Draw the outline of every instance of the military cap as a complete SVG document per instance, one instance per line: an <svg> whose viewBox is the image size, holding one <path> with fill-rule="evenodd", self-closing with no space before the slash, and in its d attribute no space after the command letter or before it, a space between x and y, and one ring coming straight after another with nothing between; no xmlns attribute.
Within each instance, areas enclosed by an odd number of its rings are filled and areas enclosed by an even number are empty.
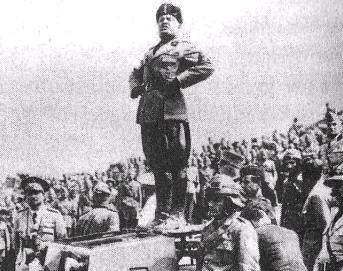
<svg viewBox="0 0 343 271"><path fill-rule="evenodd" d="M0 215L9 215L10 213L8 209L6 208L2 208L4 207L0 208Z"/></svg>
<svg viewBox="0 0 343 271"><path fill-rule="evenodd" d="M311 149L308 149L306 150L301 153L302 157L302 158L306 159L304 158L317 158L318 156L316 151L315 153L315 151Z"/></svg>
<svg viewBox="0 0 343 271"><path fill-rule="evenodd" d="M239 206L240 207L244 207L245 205L245 198L243 197L243 193L242 188L240 184L233 181L233 179L226 175L222 174L218 174L213 177L211 181L210 186L207 190L207 192L213 193L216 195L220 196L229 197L235 205Z"/></svg>
<svg viewBox="0 0 343 271"><path fill-rule="evenodd" d="M107 184L102 182L100 182L94 187L93 192L93 193L98 194L105 194L110 195L111 193L111 192Z"/></svg>
<svg viewBox="0 0 343 271"><path fill-rule="evenodd" d="M341 121L339 117L336 113L335 111L329 110L328 110L325 115L325 119L327 123L330 122L337 122L335 121L339 122Z"/></svg>
<svg viewBox="0 0 343 271"><path fill-rule="evenodd" d="M329 169L328 176L325 180L324 183L325 186L331 187L338 183L341 183L339 184L343 185L343 165L339 165L341 166L334 167Z"/></svg>
<svg viewBox="0 0 343 271"><path fill-rule="evenodd" d="M45 180L38 177L28 177L24 179L21 184L23 189L26 190L40 191L45 192L49 190L49 183Z"/></svg>
<svg viewBox="0 0 343 271"><path fill-rule="evenodd" d="M287 150L285 154L283 159L284 161L295 160L301 160L301 155L300 151L299 151L295 149L290 149L288 150Z"/></svg>
<svg viewBox="0 0 343 271"><path fill-rule="evenodd" d="M220 161L220 165L228 165L238 169L242 167L245 161L245 157L234 152L225 150L227 151L223 151L221 157Z"/></svg>
<svg viewBox="0 0 343 271"><path fill-rule="evenodd" d="M254 176L258 178L258 182L261 186L261 182L263 182L265 177L264 170L261 168L255 165L246 165L248 166L244 166L240 171L240 174L241 178L249 175Z"/></svg>
<svg viewBox="0 0 343 271"><path fill-rule="evenodd" d="M116 181L112 178L108 178L106 181L106 183L116 183Z"/></svg>
<svg viewBox="0 0 343 271"><path fill-rule="evenodd" d="M157 23L159 19L162 15L166 15L169 14L173 16L177 19L180 24L184 23L183 22L182 14L180 8L170 3L163 3L158 9L156 13L156 19Z"/></svg>

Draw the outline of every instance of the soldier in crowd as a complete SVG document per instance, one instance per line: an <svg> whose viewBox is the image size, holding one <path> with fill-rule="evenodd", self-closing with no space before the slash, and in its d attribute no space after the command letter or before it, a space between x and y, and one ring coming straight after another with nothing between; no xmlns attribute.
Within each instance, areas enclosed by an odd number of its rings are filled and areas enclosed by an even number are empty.
<svg viewBox="0 0 343 271"><path fill-rule="evenodd" d="M270 211L256 202L244 208L241 214L241 216L250 221L256 229L258 237L260 256L260 263L261 271L307 271L303 261L302 255L300 250L299 239L295 232L286 228L272 224L269 216L266 212Z"/></svg>
<svg viewBox="0 0 343 271"><path fill-rule="evenodd" d="M131 168L128 173L128 177L120 183L118 189L117 202L121 220L121 229L126 228L133 228L137 226L138 218L137 220L138 214L142 206L142 195L141 184L137 180L137 174L135 168Z"/></svg>
<svg viewBox="0 0 343 271"><path fill-rule="evenodd" d="M301 172L301 157L300 152L294 149L290 149L285 155L283 161L286 171L287 177L284 183L283 192L283 202L281 212L281 226L282 226L295 231L299 236L300 243L302 243L303 232L304 230L302 218L302 209L306 199L303 190L303 182Z"/></svg>
<svg viewBox="0 0 343 271"><path fill-rule="evenodd" d="M108 179L107 179L106 183L108 186L111 192L111 195L109 204L111 209L118 211L116 203L117 199L118 193L117 185L114 179L110 178Z"/></svg>
<svg viewBox="0 0 343 271"><path fill-rule="evenodd" d="M248 165L243 167L240 171L240 183L242 187L243 195L247 200L246 204L248 208L251 205L255 205L264 206L267 213L273 224L277 224L275 212L270 200L264 196L263 191L261 188L264 181L264 173L263 169L255 165ZM269 185L265 185L268 189L269 189Z"/></svg>
<svg viewBox="0 0 343 271"><path fill-rule="evenodd" d="M1 208L0 211L0 271L4 271L13 270L13 245L11 235L12 234L11 225L10 220L9 222L10 212L6 209L8 208Z"/></svg>
<svg viewBox="0 0 343 271"><path fill-rule="evenodd" d="M232 180L229 176L218 174L215 177L207 191L207 195L209 207L209 217L214 217L214 221L204 230L202 237L202 246L198 252L203 255L203 258L199 259L197 265L197 270L227 270L256 271L260 271L259 260L258 238L255 230L251 223L240 216L240 210L245 206L240 185Z"/></svg>
<svg viewBox="0 0 343 271"><path fill-rule="evenodd" d="M317 153L311 152L303 152L302 155L303 160L302 173L303 180L304 186L303 193L304 191L304 196L307 197L311 191L312 189L317 183L321 177L322 173L322 163L317 158Z"/></svg>
<svg viewBox="0 0 343 271"><path fill-rule="evenodd" d="M274 161L269 158L269 153L266 149L262 149L259 154L260 156L260 164L263 168L264 169L265 181L268 186L273 190L275 189L277 178L278 180L278 175Z"/></svg>
<svg viewBox="0 0 343 271"><path fill-rule="evenodd" d="M76 236L88 235L90 234L106 232L113 231L119 231L120 229L119 217L118 213L114 211L109 208L109 204L111 192L106 183L101 182L95 186L93 192L93 209L81 216L77 223L76 228Z"/></svg>
<svg viewBox="0 0 343 271"><path fill-rule="evenodd" d="M323 185L322 180L315 185L315 186L307 198L302 211L303 215L303 221L304 235L302 247L302 251L304 259L304 262L308 269L310 271L312 270L316 259L322 247L323 232L327 227L330 223L332 216L333 211L330 210L333 200L331 194L330 196L331 191L329 188Z"/></svg>
<svg viewBox="0 0 343 271"><path fill-rule="evenodd" d="M69 199L69 192L67 188L63 187L60 191L59 197L52 206L54 208L58 210L62 215L65 222L66 227L67 231L67 236L70 237L72 233L73 227L74 225L72 215L72 210Z"/></svg>
<svg viewBox="0 0 343 271"><path fill-rule="evenodd" d="M332 168L324 182L324 184L333 189L331 195L337 200L339 206L339 210L332 220L328 227L325 229L323 241L323 246L321 251L317 259L314 269L316 271L343 271L343 241L342 237L343 231L343 169L343 163L339 164L341 165L336 165L334 170ZM343 152L340 153L343 155Z"/></svg>
<svg viewBox="0 0 343 271"><path fill-rule="evenodd" d="M209 59L191 43L180 37L179 33L183 20L180 8L169 3L160 5L157 11L156 18L160 38L160 42L149 50L138 68L134 69L129 79L132 99L141 96L137 116L137 121L141 126L141 132L143 149L148 165L152 170L155 176L155 180L157 204L155 223L159 223L159 219L166 219L164 213L169 214L175 212L173 198L176 181L181 171L187 164L190 153L190 134L185 101L182 90L208 78L213 72L213 68Z"/></svg>
<svg viewBox="0 0 343 271"><path fill-rule="evenodd" d="M66 230L65 223L62 216L58 210L46 206L44 202L45 198L45 192L47 192L49 188L49 184L44 180L36 177L28 177L21 182L24 189L27 202L29 207L18 212L14 222L14 241L16 256L16 270L25 270L29 267L35 270L41 270L43 262L44 250L47 246L47 242L51 242L66 237Z"/></svg>
<svg viewBox="0 0 343 271"><path fill-rule="evenodd" d="M338 210L331 222L326 228L324 233L324 237L322 245L322 249L318 257L314 270L337 271L343 270L343 241L342 237L343 231L343 222L342 218L343 210L343 146L342 123L335 112L328 110L326 114L328 141L322 150L324 150L324 176L322 177L325 185L331 188L331 194L338 206Z"/></svg>
<svg viewBox="0 0 343 271"><path fill-rule="evenodd" d="M327 128L327 143L323 144L319 153L319 158L323 160L324 173L329 172L329 163L337 163L337 158L338 160L342 159L339 155L335 155L343 150L343 129L342 122L339 117L334 111L328 110L325 116L326 120Z"/></svg>
<svg viewBox="0 0 343 271"><path fill-rule="evenodd" d="M196 203L196 197L200 190L199 179L199 172L197 162L195 157L192 157L189 162L189 167L185 169L185 180L184 180L187 187L186 188L185 199L184 216L187 222L191 224L195 223L194 222L193 220L194 216L194 207Z"/></svg>
<svg viewBox="0 0 343 271"><path fill-rule="evenodd" d="M210 167L211 163L210 159L206 156L204 158L200 160L199 165L199 191L196 196L196 201L194 215L194 220L196 224L201 224L205 218L206 216L206 211L207 209L205 203L205 193L206 189L209 185L211 179L212 179L214 172L214 170Z"/></svg>

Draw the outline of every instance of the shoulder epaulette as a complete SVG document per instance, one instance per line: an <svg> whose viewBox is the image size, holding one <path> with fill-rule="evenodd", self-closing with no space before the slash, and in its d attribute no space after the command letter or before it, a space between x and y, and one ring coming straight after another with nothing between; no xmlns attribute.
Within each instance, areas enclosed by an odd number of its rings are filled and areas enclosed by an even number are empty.
<svg viewBox="0 0 343 271"><path fill-rule="evenodd" d="M241 222L245 223L248 221L246 219L240 216L239 217L238 215L237 220Z"/></svg>
<svg viewBox="0 0 343 271"><path fill-rule="evenodd" d="M58 210L51 207L48 207L47 210L51 212L58 213L60 213Z"/></svg>
<svg viewBox="0 0 343 271"><path fill-rule="evenodd" d="M29 208L27 206L26 208L19 210L18 213L21 213L28 210Z"/></svg>
<svg viewBox="0 0 343 271"><path fill-rule="evenodd" d="M110 207L103 207L109 211L114 212L118 212L118 211Z"/></svg>
<svg viewBox="0 0 343 271"><path fill-rule="evenodd" d="M159 47L160 42L158 42L158 43L148 49L148 52L153 51L158 45Z"/></svg>

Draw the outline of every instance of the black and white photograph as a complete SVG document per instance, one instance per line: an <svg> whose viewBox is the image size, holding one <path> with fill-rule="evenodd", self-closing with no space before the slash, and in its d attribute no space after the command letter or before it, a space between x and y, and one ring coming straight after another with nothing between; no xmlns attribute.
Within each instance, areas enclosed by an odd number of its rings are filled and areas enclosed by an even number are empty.
<svg viewBox="0 0 343 271"><path fill-rule="evenodd" d="M14 0L2 2L0 12L0 271L343 271L343 2L339 0L227 0L151 0L147 1L129 0Z"/></svg>

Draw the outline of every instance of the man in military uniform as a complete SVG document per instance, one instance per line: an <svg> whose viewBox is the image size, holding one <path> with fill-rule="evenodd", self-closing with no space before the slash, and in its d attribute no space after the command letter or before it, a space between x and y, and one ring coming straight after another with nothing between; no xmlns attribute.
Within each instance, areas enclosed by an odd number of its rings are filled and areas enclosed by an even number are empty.
<svg viewBox="0 0 343 271"><path fill-rule="evenodd" d="M323 145L319 153L320 159L322 159L324 170L324 174L330 171L329 167L342 163L343 163L343 130L342 121L336 113L330 110L328 110L325 116L327 127L327 143Z"/></svg>
<svg viewBox="0 0 343 271"><path fill-rule="evenodd" d="M197 263L197 270L229 270L256 271L260 271L259 260L259 256L258 239L257 234L252 224L240 216L240 210L245 206L240 185L232 180L228 175L218 174L214 178L211 184L207 191L207 195L209 206L209 215L215 219L204 231L202 237L202 246L198 251L204 255Z"/></svg>
<svg viewBox="0 0 343 271"><path fill-rule="evenodd" d="M283 162L286 169L287 178L285 179L283 187L283 201L281 211L281 226L285 227L294 231L299 235L300 244L302 244L303 237L304 231L304 227L302 217L302 211L304 204L306 200L306 196L303 190L303 181L301 171L301 165L302 159L301 155L299 151L295 149L289 149L283 158Z"/></svg>
<svg viewBox="0 0 343 271"><path fill-rule="evenodd" d="M142 144L148 165L152 170L155 176L155 184L157 201L156 220L166 218L163 213L172 214L174 205L173 194L178 176L182 169L187 166L187 162L190 154L190 134L185 100L181 90L191 86L209 77L213 72L213 68L209 59L191 43L179 37L179 31L183 21L180 8L171 4L162 4L158 9L156 15L160 39L159 43L148 51L139 67L132 72L129 80L132 99L141 96L137 114L137 123L141 125Z"/></svg>
<svg viewBox="0 0 343 271"><path fill-rule="evenodd" d="M29 207L18 212L14 222L14 242L17 259L16 260L16 270L23 270L29 266L35 270L40 270L44 256L43 252L49 242L55 241L57 239L61 239L66 237L66 227L62 215L56 210L46 206L44 202L45 198L45 193L49 188L49 184L43 179L35 177L28 177L21 182L24 189L27 202Z"/></svg>
<svg viewBox="0 0 343 271"><path fill-rule="evenodd" d="M254 226L258 235L258 240L260 252L260 263L262 271L286 271L290 270L295 271L308 271L304 263L300 249L299 239L296 233L293 231L277 225L273 225L268 214L269 210L265 208L258 202L255 202L242 211L241 216L250 221ZM313 269L308 269L309 271Z"/></svg>
<svg viewBox="0 0 343 271"><path fill-rule="evenodd" d="M272 223L276 225L277 223L275 211L270 200L266 198L263 192L262 186L265 181L263 168L259 167L255 165L245 165L240 171L240 184L241 184L244 196L247 200L246 207L250 207L251 205L262 206L266 211ZM269 187L266 183L264 185L268 188L267 192L270 192Z"/></svg>
<svg viewBox="0 0 343 271"><path fill-rule="evenodd" d="M76 230L76 235L79 236L92 234L97 233L113 231L119 231L119 216L117 212L109 208L111 192L109 188L106 183L100 182L94 187L93 194L93 209L81 216L77 223Z"/></svg>
<svg viewBox="0 0 343 271"><path fill-rule="evenodd" d="M339 210L329 225L324 232L323 245L322 249L318 257L314 270L337 271L343 271L343 241L342 237L343 233L343 170L343 163L333 171L329 172L329 175L324 182L325 185L332 188L331 194L337 201L339 205Z"/></svg>
<svg viewBox="0 0 343 271"><path fill-rule="evenodd" d="M314 270L319 270L321 268L327 271L343 271L343 241L342 237L343 233L343 160L343 146L342 123L335 112L328 110L326 117L328 129L328 137L329 141L326 145L325 153L326 161L324 161L324 184L332 189L331 192L331 196L338 202L338 211L329 225L324 232L323 245L322 249L318 257Z"/></svg>

